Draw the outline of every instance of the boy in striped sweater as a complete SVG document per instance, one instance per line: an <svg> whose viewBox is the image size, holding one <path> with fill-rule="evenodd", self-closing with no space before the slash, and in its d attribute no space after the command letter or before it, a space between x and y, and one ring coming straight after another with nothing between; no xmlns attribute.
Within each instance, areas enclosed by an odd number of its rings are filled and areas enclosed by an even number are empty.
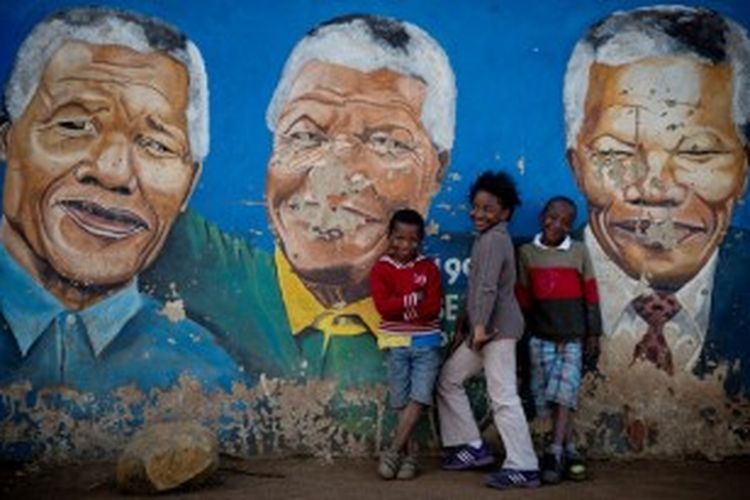
<svg viewBox="0 0 750 500"><path fill-rule="evenodd" d="M387 365L391 406L399 411L398 422L391 445L381 456L378 471L383 479L413 479L417 474L416 443L411 434L424 409L432 404L433 391L441 360L440 348L442 341L439 319L442 295L440 273L434 261L419 254L424 234L424 220L418 212L404 208L394 214L389 225L389 249L373 267L370 278L372 298L381 317L379 341L380 347L387 350Z"/></svg>
<svg viewBox="0 0 750 500"><path fill-rule="evenodd" d="M585 467L572 439L573 418L581 379L583 356L588 363L598 355L601 324L597 288L592 266L585 245L571 239L569 234L577 212L575 203L566 197L556 196L547 202L540 216L542 230L533 241L522 246L519 251L519 269L516 293L526 318L527 329L531 334L529 349L531 360L531 386L539 416L551 416L553 424L553 439L542 460L542 480L547 483L559 483L564 472L568 478L579 480L585 477Z"/></svg>

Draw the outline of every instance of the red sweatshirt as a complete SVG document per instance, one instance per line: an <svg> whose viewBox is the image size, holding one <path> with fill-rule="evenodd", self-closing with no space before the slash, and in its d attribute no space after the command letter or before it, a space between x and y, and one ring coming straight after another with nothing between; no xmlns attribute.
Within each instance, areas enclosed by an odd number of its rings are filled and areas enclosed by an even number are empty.
<svg viewBox="0 0 750 500"><path fill-rule="evenodd" d="M419 255L415 260L405 264L398 263L388 256L381 257L373 266L370 276L372 298L381 317L380 328L385 334L408 335L421 335L439 332L440 326L439 318L441 307L442 294L440 273L432 259Z"/></svg>

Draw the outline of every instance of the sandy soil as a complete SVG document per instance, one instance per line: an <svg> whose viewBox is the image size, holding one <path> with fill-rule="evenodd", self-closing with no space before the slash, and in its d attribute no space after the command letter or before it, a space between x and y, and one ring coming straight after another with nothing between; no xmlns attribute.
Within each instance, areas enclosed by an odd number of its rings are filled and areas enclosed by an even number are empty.
<svg viewBox="0 0 750 500"><path fill-rule="evenodd" d="M221 468L207 485L200 490L184 491L162 495L157 498L202 499L357 499L448 499L521 498L528 499L567 498L586 499L655 498L660 500L677 499L719 499L750 498L750 456L713 463L702 461L659 461L597 462L590 464L592 479L579 483L568 483L531 490L500 492L482 486L483 472L440 472L436 458L423 460L421 476L415 481L382 481L375 474L375 461L343 459L327 462L311 459L246 460L223 459ZM114 464L99 463L55 468L6 464L0 468L0 498L43 499L108 499L120 497L114 486Z"/></svg>

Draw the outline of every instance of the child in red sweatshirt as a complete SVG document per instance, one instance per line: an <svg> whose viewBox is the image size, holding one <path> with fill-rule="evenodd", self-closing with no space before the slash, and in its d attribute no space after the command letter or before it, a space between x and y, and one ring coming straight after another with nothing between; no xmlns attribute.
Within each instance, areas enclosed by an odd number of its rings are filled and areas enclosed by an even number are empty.
<svg viewBox="0 0 750 500"><path fill-rule="evenodd" d="M381 456L378 471L383 479L413 479L417 474L416 445L411 434L424 408L432 404L434 387L441 360L440 348L442 341L439 320L442 294L440 274L435 262L419 253L424 234L424 220L418 212L405 208L394 213L389 225L389 248L371 270L371 292L376 307L381 317L379 342L381 347L387 350L387 365L391 405L400 412L392 444Z"/></svg>

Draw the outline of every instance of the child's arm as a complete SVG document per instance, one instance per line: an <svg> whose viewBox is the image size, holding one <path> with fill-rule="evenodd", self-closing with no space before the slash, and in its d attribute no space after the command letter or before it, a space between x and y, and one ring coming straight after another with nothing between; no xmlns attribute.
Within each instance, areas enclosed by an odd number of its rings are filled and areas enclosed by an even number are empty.
<svg viewBox="0 0 750 500"><path fill-rule="evenodd" d="M602 334L602 325L598 294L598 289L591 260L585 245L581 245L583 252L583 263L582 276L584 288L584 294L586 310L586 336L584 348L585 353L585 364L588 370L592 370L596 368L599 352L599 339Z"/></svg>
<svg viewBox="0 0 750 500"><path fill-rule="evenodd" d="M526 244L519 249L518 256L518 260L517 279L514 290L517 300L525 316L528 316L532 308L533 300L529 279L529 268L528 253L526 250Z"/></svg>
<svg viewBox="0 0 750 500"><path fill-rule="evenodd" d="M475 349L481 348L490 338L486 328L495 306L499 285L499 280L503 267L513 260L513 249L509 238L495 233L489 233L479 240L476 256L476 263L472 261L472 265L476 265L478 271L475 275L475 282L470 285L476 289L475 295L476 299L470 312L471 319L473 326L473 340Z"/></svg>
<svg viewBox="0 0 750 500"><path fill-rule="evenodd" d="M583 270L582 274L584 289L584 295L587 315L586 319L587 329L587 335L598 337L602 335L602 326L597 284L594 273L593 266L585 246L582 244L583 254Z"/></svg>
<svg viewBox="0 0 750 500"><path fill-rule="evenodd" d="M414 293L406 295L395 294L387 279L387 269L381 263L376 263L371 272L370 279L371 294L376 308L381 317L385 320L392 321L404 321L407 307L412 307L417 305L418 299L418 294Z"/></svg>

